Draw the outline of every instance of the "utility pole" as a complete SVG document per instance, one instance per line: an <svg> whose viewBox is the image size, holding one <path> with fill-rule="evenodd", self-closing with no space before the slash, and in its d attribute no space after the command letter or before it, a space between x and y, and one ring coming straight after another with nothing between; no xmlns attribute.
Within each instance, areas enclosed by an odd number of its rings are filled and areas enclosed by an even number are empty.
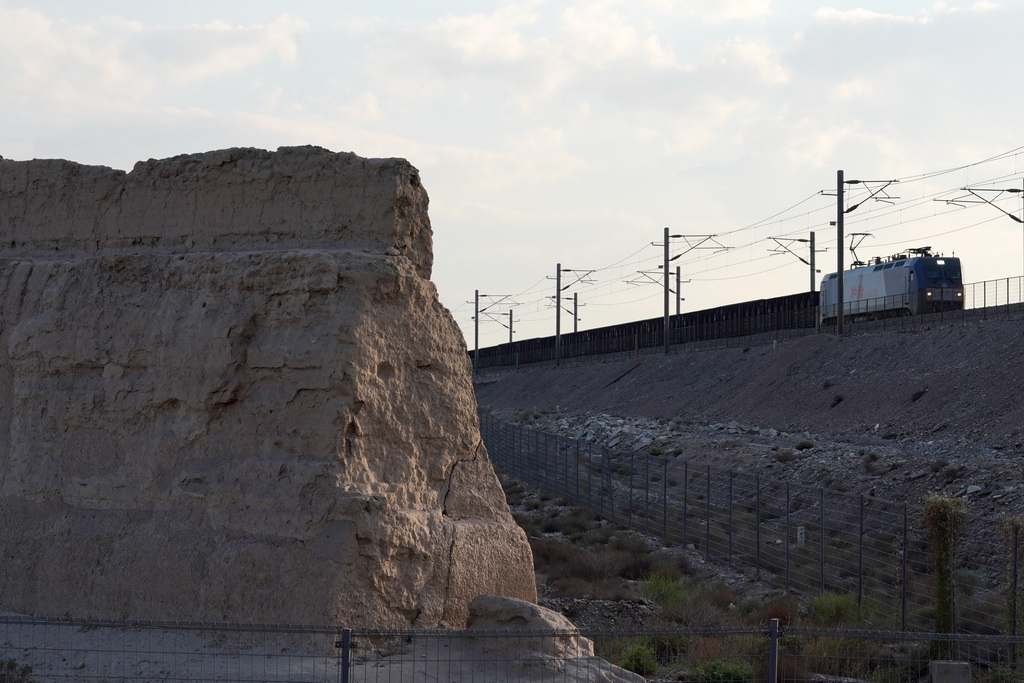
<svg viewBox="0 0 1024 683"><path fill-rule="evenodd" d="M813 293L813 292L817 291L816 282L815 253L815 232L811 230L809 237L810 285L809 291Z"/></svg>
<svg viewBox="0 0 1024 683"><path fill-rule="evenodd" d="M475 290L474 303L474 343L473 370L474 377L477 374L479 346L479 290Z"/></svg>
<svg viewBox="0 0 1024 683"><path fill-rule="evenodd" d="M556 319L555 348L555 358L556 368L560 363L560 338L561 332L560 328L561 306L561 265L559 262L556 266L556 292L555 297Z"/></svg>
<svg viewBox="0 0 1024 683"><path fill-rule="evenodd" d="M676 316L679 316L681 311L681 266L676 265L676 272Z"/></svg>
<svg viewBox="0 0 1024 683"><path fill-rule="evenodd" d="M837 333L841 336L844 332L844 254L844 170L837 170L837 218L836 222L837 234L837 310Z"/></svg>
<svg viewBox="0 0 1024 683"><path fill-rule="evenodd" d="M778 245L776 248L769 250L772 254L781 254L788 253L792 255L802 262L810 267L810 291L815 292L816 288L815 247L815 233L812 231L809 239L781 237L774 237L768 238L774 241ZM809 243L810 249L809 260L801 256L789 247L793 242L800 243Z"/></svg>
<svg viewBox="0 0 1024 683"><path fill-rule="evenodd" d="M669 355L670 338L669 319L669 295L670 291L669 284L669 243L670 237L669 232L669 228L665 226L663 239L664 243L663 280L664 284L663 292L664 298L663 332L664 346L664 353Z"/></svg>
<svg viewBox="0 0 1024 683"><path fill-rule="evenodd" d="M493 313L487 313L488 309L493 307L507 300L511 299L511 295L496 295L480 294L479 290L474 290L474 314L473 318L474 324L474 343L473 366L473 374L475 375L478 369L479 339L479 323L481 314L485 314L490 318L504 325ZM481 297L495 300L482 309L480 307L480 301ZM510 308L509 314L510 343L512 339L512 312ZM516 304L513 300L512 304Z"/></svg>
<svg viewBox="0 0 1024 683"><path fill-rule="evenodd" d="M574 334L578 332L578 293L574 291L573 296L573 330Z"/></svg>

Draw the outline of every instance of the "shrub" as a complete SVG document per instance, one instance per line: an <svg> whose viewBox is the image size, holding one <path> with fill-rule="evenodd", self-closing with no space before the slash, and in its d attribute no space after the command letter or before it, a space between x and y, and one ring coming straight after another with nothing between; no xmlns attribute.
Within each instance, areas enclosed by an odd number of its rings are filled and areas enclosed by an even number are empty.
<svg viewBox="0 0 1024 683"><path fill-rule="evenodd" d="M936 591L935 604L936 610L935 631L941 633L952 633L954 624L954 574L957 537L964 523L965 503L962 499L953 499L935 495L926 498L924 509L924 525L931 548L935 570Z"/></svg>
<svg viewBox="0 0 1024 683"><path fill-rule="evenodd" d="M703 663L693 671L693 680L702 683L741 683L752 680L754 676L753 668L748 663L744 662L711 661Z"/></svg>
<svg viewBox="0 0 1024 683"><path fill-rule="evenodd" d="M807 450L815 447L815 443L809 440L803 439L798 442L795 446L795 449L799 451Z"/></svg>
<svg viewBox="0 0 1024 683"><path fill-rule="evenodd" d="M841 403L844 399L843 395L837 394L832 399L830 407L834 408Z"/></svg>
<svg viewBox="0 0 1024 683"><path fill-rule="evenodd" d="M662 455L664 452L662 448L658 447L651 447L649 450L649 454L653 456L655 456Z"/></svg>
<svg viewBox="0 0 1024 683"><path fill-rule="evenodd" d="M640 587L640 593L642 597L654 601L660 605L685 603L690 600L685 587L676 579L656 572L644 580Z"/></svg>
<svg viewBox="0 0 1024 683"><path fill-rule="evenodd" d="M784 463L791 462L797 460L798 456L792 451L787 449L785 450L779 450L775 452L774 457L777 462Z"/></svg>
<svg viewBox="0 0 1024 683"><path fill-rule="evenodd" d="M855 597L850 594L840 594L832 592L824 592L814 598L811 603L811 613L816 624L820 626L837 626L855 620L858 615L858 608Z"/></svg>
<svg viewBox="0 0 1024 683"><path fill-rule="evenodd" d="M30 676L33 668L29 666L19 666L15 660L11 659L0 660L0 683L34 683Z"/></svg>
<svg viewBox="0 0 1024 683"><path fill-rule="evenodd" d="M657 662L654 651L646 644L641 643L626 651L623 656L619 666L641 676L648 676L655 673L657 669Z"/></svg>

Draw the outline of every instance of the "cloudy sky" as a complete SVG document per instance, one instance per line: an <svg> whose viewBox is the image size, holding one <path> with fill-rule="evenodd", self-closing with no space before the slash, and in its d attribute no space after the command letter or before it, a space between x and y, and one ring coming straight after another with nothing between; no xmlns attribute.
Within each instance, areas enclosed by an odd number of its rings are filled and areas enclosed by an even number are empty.
<svg viewBox="0 0 1024 683"><path fill-rule="evenodd" d="M1020 76L1019 28L1024 25L1024 0L834 0L582 0L313 2L186 0L164 3L111 0L0 0L0 156L10 159L60 158L130 170L136 161L229 147L312 144L371 157L405 157L418 167L431 198L436 285L473 345L473 292L481 292L480 346L507 341L510 308L516 339L554 334L555 266L561 263L567 304L576 293L580 329L662 314L662 229L671 228L670 251L681 271L683 311L791 293L811 287L805 239L814 230L823 273L835 267L836 178L900 182L852 185L845 231L866 234L856 252L861 260L921 245L961 257L970 283L1024 273L1024 231L1005 214L1022 215L1020 195L995 191L1023 186L1024 96Z"/></svg>

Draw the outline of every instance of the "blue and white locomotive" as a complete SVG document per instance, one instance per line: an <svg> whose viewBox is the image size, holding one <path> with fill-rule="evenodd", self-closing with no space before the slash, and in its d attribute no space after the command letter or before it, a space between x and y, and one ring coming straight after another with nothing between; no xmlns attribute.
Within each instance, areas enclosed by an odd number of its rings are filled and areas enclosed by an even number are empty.
<svg viewBox="0 0 1024 683"><path fill-rule="evenodd" d="M846 320L869 319L964 309L964 291L960 259L932 254L929 246L915 249L883 259L877 258L843 273L844 284L843 313ZM820 313L822 325L836 324L838 305L838 273L830 273L823 278L820 287Z"/></svg>

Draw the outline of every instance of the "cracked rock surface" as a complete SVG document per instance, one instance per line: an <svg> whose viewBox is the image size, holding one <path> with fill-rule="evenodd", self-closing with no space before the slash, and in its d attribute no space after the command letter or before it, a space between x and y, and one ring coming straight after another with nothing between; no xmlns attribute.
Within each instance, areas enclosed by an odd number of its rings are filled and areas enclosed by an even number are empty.
<svg viewBox="0 0 1024 683"><path fill-rule="evenodd" d="M330 623L376 628L465 626L470 600L483 593L536 601L530 550L524 534L514 523L481 443L464 341L429 280L432 259L427 197L415 168L401 159L368 159L306 147L269 151L235 149L139 163L131 173L61 161L0 162L0 488L0 609L37 615L202 621Z"/></svg>

